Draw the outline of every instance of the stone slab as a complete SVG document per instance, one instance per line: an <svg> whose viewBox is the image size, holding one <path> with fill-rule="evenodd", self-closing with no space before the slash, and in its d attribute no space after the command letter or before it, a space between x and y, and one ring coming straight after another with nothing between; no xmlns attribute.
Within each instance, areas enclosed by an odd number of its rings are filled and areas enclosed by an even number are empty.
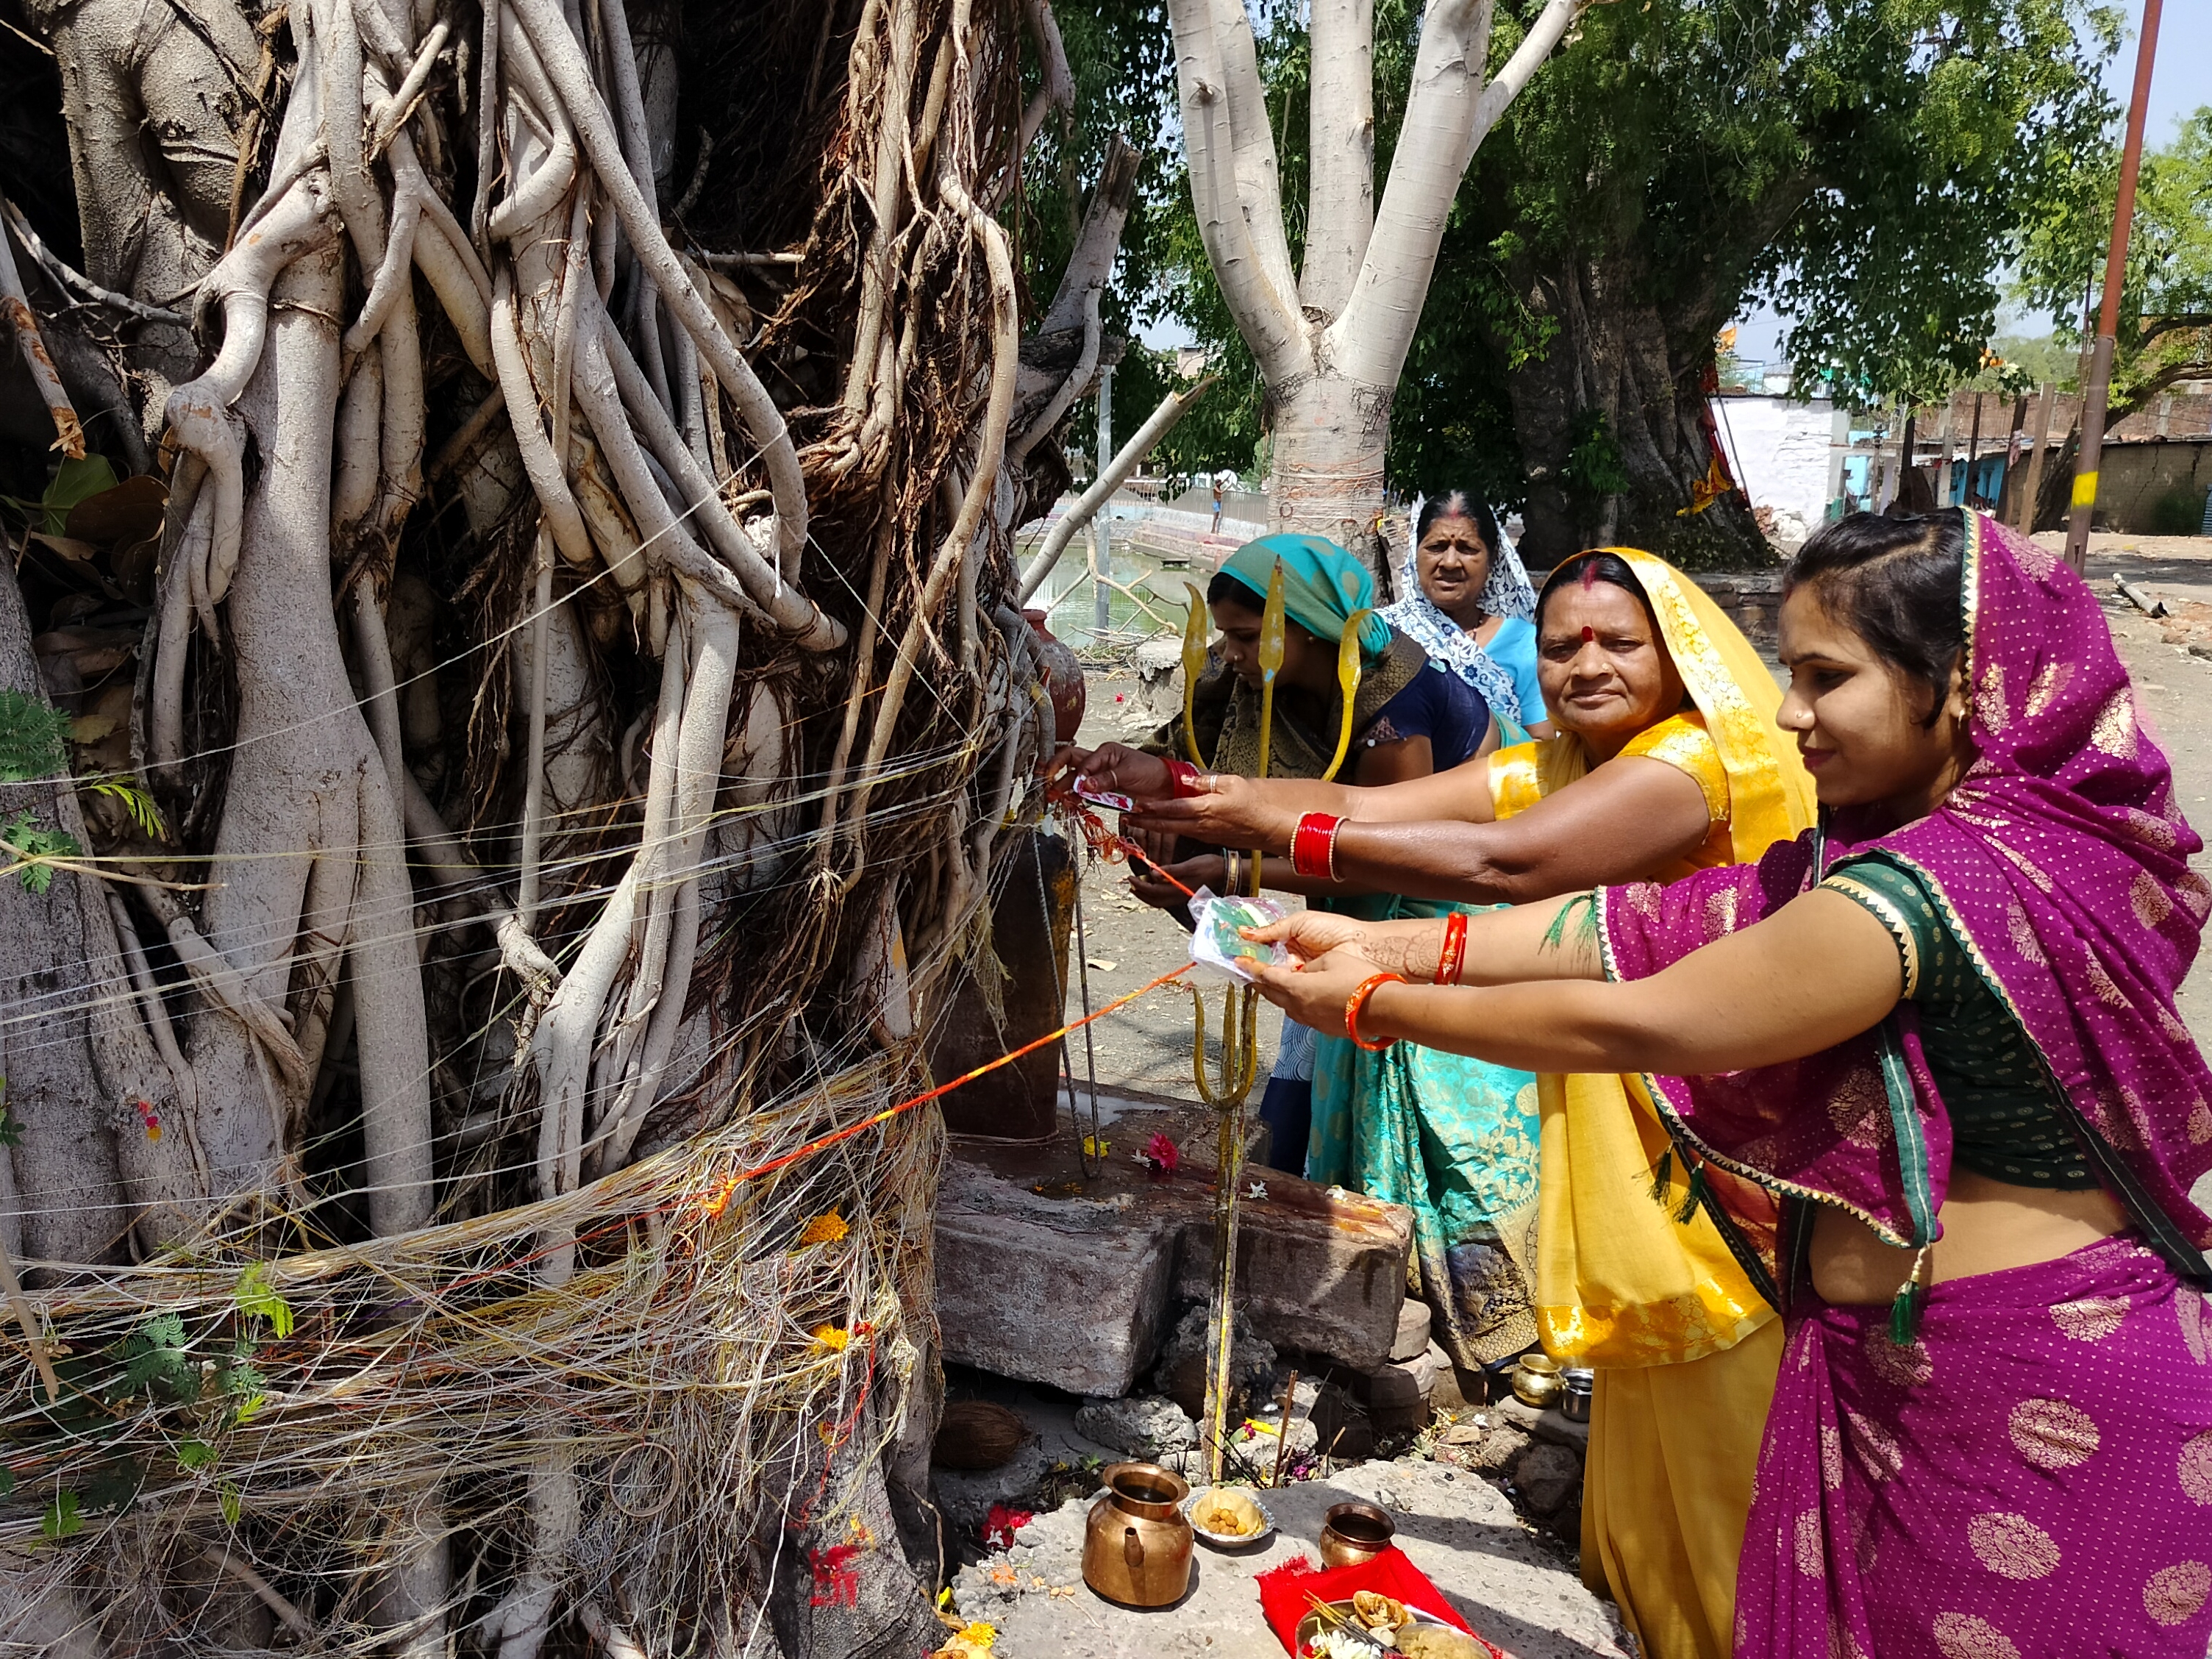
<svg viewBox="0 0 2212 1659"><path fill-rule="evenodd" d="M1099 1397L1127 1393L1152 1361L1164 1333L1175 1247L1174 1229L1117 1202L1042 1198L954 1162L948 1164L934 1228L939 1321L946 1359L994 1373Z"/></svg>
<svg viewBox="0 0 2212 1659"><path fill-rule="evenodd" d="M1426 1302L1410 1297L1405 1299L1399 1316L1395 1337L1387 1357L1393 1361L1407 1361L1420 1356L1430 1348L1432 1313Z"/></svg>
<svg viewBox="0 0 2212 1659"><path fill-rule="evenodd" d="M1213 1279L1213 1172L1218 1121L1206 1109L1126 1095L1100 1103L1106 1154L1086 1170L1074 1121L1063 1109L1054 1138L1031 1146L955 1139L948 1158L938 1217L939 1316L948 1360L1099 1397L1127 1393L1158 1350L1181 1306L1209 1300ZM1240 1310L1268 1343L1365 1370L1382 1363L1399 1334L1412 1223L1404 1208L1312 1184L1275 1170L1252 1170L1266 1195L1241 1203L1237 1298ZM1179 1164L1172 1179L1150 1180L1133 1156L1158 1133L1178 1146Z"/></svg>
<svg viewBox="0 0 2212 1659"><path fill-rule="evenodd" d="M1277 1171L1264 1171L1266 1201L1249 1203L1242 1209L1237 1243L1237 1301L1259 1334L1279 1348L1317 1354L1361 1371L1386 1363L1398 1333L1413 1237L1410 1211L1338 1188L1322 1188ZM1216 1265L1210 1197L1205 1212L1182 1228L1174 1269L1178 1297L1196 1300L1209 1297Z"/></svg>
<svg viewBox="0 0 2212 1659"><path fill-rule="evenodd" d="M1588 1448L1590 1424L1568 1420L1556 1407L1538 1410L1510 1395L1483 1408L1487 1414L1514 1425L1539 1439L1571 1449L1579 1454Z"/></svg>
<svg viewBox="0 0 2212 1659"><path fill-rule="evenodd" d="M1021 1528L1012 1548L963 1568L954 1583L959 1615L991 1623L999 1631L993 1659L1157 1659L1158 1656L1207 1656L1207 1659L1282 1659L1283 1650L1263 1622L1255 1582L1259 1574L1302 1554L1312 1560L1324 1513L1332 1504L1356 1498L1380 1504L1396 1517L1400 1545L1474 1629L1520 1659L1624 1659L1628 1649L1610 1609L1583 1585L1570 1559L1520 1522L1506 1497L1478 1476L1425 1462L1364 1463L1321 1480L1269 1490L1263 1496L1280 1529L1264 1546L1231 1553L1199 1545L1191 1589L1176 1607L1146 1613L1123 1608L1098 1597L1082 1583L1080 1560L1089 1499L1074 1500Z"/></svg>

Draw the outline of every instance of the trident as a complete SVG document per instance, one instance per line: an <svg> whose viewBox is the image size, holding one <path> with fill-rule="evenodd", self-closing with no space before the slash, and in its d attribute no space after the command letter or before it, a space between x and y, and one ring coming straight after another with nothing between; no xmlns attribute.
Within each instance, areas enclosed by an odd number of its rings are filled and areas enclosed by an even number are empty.
<svg viewBox="0 0 2212 1659"><path fill-rule="evenodd" d="M1248 1131L1247 1098L1256 1077L1256 989L1232 985L1224 993L1218 1085L1209 1082L1205 1060L1206 1012L1202 992L1192 986L1194 1021L1194 1077L1200 1096L1218 1115L1214 1227L1217 1273L1209 1314L1205 1411L1208 1484L1221 1483L1225 1449L1238 1224ZM1285 652L1284 572L1279 560L1273 568L1262 615L1259 653L1262 678L1257 776L1268 775L1275 684ZM1207 657L1208 621L1203 597L1194 584L1186 583L1189 605L1182 653L1185 677L1184 744L1194 764L1207 767L1195 738L1195 689ZM1342 708L1338 743L1322 779L1334 778L1348 752L1361 668L1360 633L1370 611L1363 608L1349 618L1340 638L1337 668ZM1261 852L1251 851L1254 892L1261 888Z"/></svg>

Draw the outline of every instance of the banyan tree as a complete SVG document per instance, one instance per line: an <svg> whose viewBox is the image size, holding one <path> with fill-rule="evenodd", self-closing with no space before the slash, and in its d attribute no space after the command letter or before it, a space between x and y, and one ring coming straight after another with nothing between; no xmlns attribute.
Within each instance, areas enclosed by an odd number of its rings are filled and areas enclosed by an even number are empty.
<svg viewBox="0 0 2212 1659"><path fill-rule="evenodd" d="M1014 605L1013 538L1068 482L1057 432L1102 356L1097 313L1137 167L1112 147L1057 292L1029 295L1017 273L1024 149L1063 118L1071 82L1043 0L28 0L10 54L0 448L14 575L0 574L0 1650L107 1655L915 1653L933 1644L932 1202L942 1133L928 1110L884 1114L931 1085L917 1038L963 980L994 994L988 894L1030 823L1053 733L1036 641Z"/></svg>

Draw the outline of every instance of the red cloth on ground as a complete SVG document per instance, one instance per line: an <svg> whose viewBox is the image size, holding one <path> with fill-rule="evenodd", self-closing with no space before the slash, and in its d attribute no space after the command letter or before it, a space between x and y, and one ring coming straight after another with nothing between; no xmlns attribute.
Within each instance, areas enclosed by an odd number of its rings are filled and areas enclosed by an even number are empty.
<svg viewBox="0 0 2212 1659"><path fill-rule="evenodd" d="M1260 1575L1256 1581L1266 1621L1294 1659L1297 1627L1310 1610L1308 1594L1327 1601L1347 1601L1360 1590L1376 1591L1438 1618L1471 1636L1497 1659L1506 1659L1502 1650L1474 1632L1424 1573L1395 1545L1369 1561L1336 1569L1318 1570L1304 1557Z"/></svg>

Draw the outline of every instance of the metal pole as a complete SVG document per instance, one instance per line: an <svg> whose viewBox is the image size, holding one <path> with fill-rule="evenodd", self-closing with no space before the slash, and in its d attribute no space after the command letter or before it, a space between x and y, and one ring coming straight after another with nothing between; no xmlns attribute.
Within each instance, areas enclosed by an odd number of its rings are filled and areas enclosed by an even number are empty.
<svg viewBox="0 0 2212 1659"><path fill-rule="evenodd" d="M1832 520L1841 515L1844 490L1845 466L1850 447L1850 415L1843 407L1836 406L1832 412L1829 463L1826 486L1826 504L1823 519Z"/></svg>
<svg viewBox="0 0 2212 1659"><path fill-rule="evenodd" d="M2066 558L2078 574L2083 573L2097 495L2102 441L2118 317L2162 0L2145 0L2113 223L2105 274L2102 302L2089 377L2086 385L2081 428L2066 545Z"/></svg>
<svg viewBox="0 0 2212 1659"><path fill-rule="evenodd" d="M1091 526L1096 562L1094 586L1094 629L1101 637L1109 630L1110 590L1104 579L1110 576L1110 520L1111 495L1100 507ZM1107 458L1113 456L1111 408L1112 365L1101 368L1098 378L1097 448L1102 476L1107 465Z"/></svg>
<svg viewBox="0 0 2212 1659"><path fill-rule="evenodd" d="M1935 505L1938 511L1950 507L1954 470L1953 442L1954 402L1948 390L1939 427L1938 441L1942 449L1935 494Z"/></svg>

